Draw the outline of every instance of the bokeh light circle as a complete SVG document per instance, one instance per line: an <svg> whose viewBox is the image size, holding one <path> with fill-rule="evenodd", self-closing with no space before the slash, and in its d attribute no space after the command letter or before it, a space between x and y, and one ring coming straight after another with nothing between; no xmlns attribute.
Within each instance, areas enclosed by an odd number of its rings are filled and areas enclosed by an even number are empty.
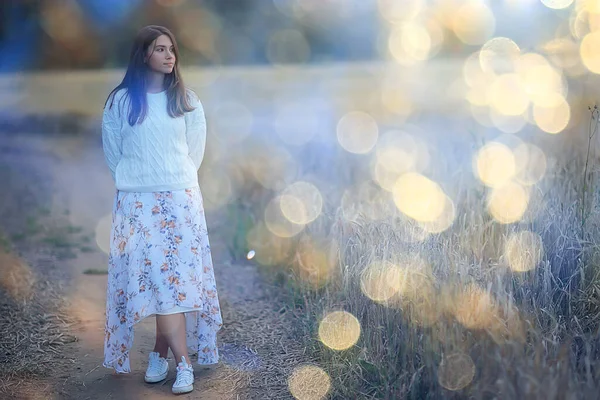
<svg viewBox="0 0 600 400"><path fill-rule="evenodd" d="M110 254L111 247L110 242L110 238L112 226L112 213L109 213L101 218L98 222L95 231L96 244L105 254Z"/></svg>
<svg viewBox="0 0 600 400"><path fill-rule="evenodd" d="M479 53L479 58L482 70L483 71L498 74L512 73L516 68L521 52L519 46L511 39L504 37L495 37L484 44Z"/></svg>
<svg viewBox="0 0 600 400"><path fill-rule="evenodd" d="M385 303L399 292L402 279L403 272L399 267L387 262L378 262L372 264L361 273L361 290L367 297L376 302Z"/></svg>
<svg viewBox="0 0 600 400"><path fill-rule="evenodd" d="M282 193L280 200L281 210L283 214L290 222L301 225L307 224L315 220L321 213L323 201L320 191L312 184L304 181L299 181L287 187Z"/></svg>
<svg viewBox="0 0 600 400"><path fill-rule="evenodd" d="M372 116L364 112L354 111L343 116L339 121L337 125L337 137L340 145L349 152L357 154L364 154L370 152L376 144L379 134L378 124Z"/></svg>
<svg viewBox="0 0 600 400"><path fill-rule="evenodd" d="M265 209L264 216L265 224L270 231L277 236L282 237L292 237L304 230L305 224L297 224L292 222L283 214L281 204L281 196L277 196L268 203Z"/></svg>
<svg viewBox="0 0 600 400"><path fill-rule="evenodd" d="M515 182L509 182L503 186L493 189L488 200L488 210L495 220L501 223L507 224L519 221L523 216L528 207L529 199L529 192L519 184Z"/></svg>
<svg viewBox="0 0 600 400"><path fill-rule="evenodd" d="M502 143L493 142L481 148L477 154L475 160L475 170L476 174L483 183L490 187L500 187L509 181L514 175L516 171L515 159L512 150Z"/></svg>
<svg viewBox="0 0 600 400"><path fill-rule="evenodd" d="M571 118L571 111L568 103L561 95L555 94L554 106L542 106L536 103L533 108L533 115L535 122L539 128L545 132L552 134L556 134L562 132L568 125Z"/></svg>
<svg viewBox="0 0 600 400"><path fill-rule="evenodd" d="M318 332L319 337L323 344L334 350L345 350L355 345L360 337L361 328L358 320L350 313L343 311L335 311L326 315L321 321L319 325Z"/></svg>
<svg viewBox="0 0 600 400"><path fill-rule="evenodd" d="M580 55L583 63L586 68L593 73L600 74L600 54L598 54L598 49L600 46L600 32L593 32L586 35L581 42L580 47Z"/></svg>
<svg viewBox="0 0 600 400"><path fill-rule="evenodd" d="M297 400L320 400L325 399L331 388L331 380L328 374L320 367L313 365L304 365L294 369L288 379L288 388L293 397Z"/></svg>
<svg viewBox="0 0 600 400"><path fill-rule="evenodd" d="M528 231L521 231L510 236L505 245L505 256L511 269L517 272L525 272L533 269L540 263L543 253L543 245L541 236L536 233Z"/></svg>
<svg viewBox="0 0 600 400"><path fill-rule="evenodd" d="M464 43L468 45L478 45L483 43L493 35L496 27L496 20L492 11L488 6L481 2L471 2L466 2L455 11L452 22L452 28L457 37Z"/></svg>
<svg viewBox="0 0 600 400"><path fill-rule="evenodd" d="M441 215L444 210L445 204L445 194L439 185L435 182L418 173L410 172L399 177L394 186L393 193L393 198L398 209L408 216L418 221L429 222L435 221Z"/></svg>
<svg viewBox="0 0 600 400"><path fill-rule="evenodd" d="M475 366L473 361L469 355L460 352L446 355L440 364L438 371L438 381L441 386L452 391L457 391L465 388L471 383L475 375Z"/></svg>

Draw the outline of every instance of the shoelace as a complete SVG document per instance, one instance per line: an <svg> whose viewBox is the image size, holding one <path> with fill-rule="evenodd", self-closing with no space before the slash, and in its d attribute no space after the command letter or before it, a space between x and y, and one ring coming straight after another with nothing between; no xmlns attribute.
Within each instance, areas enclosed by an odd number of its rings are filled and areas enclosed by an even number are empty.
<svg viewBox="0 0 600 400"><path fill-rule="evenodd" d="M177 375L176 380L174 386L180 386L185 381L186 385L191 383L192 381L193 383L193 376L192 369L190 368L185 367L181 368L177 368Z"/></svg>
<svg viewBox="0 0 600 400"><path fill-rule="evenodd" d="M148 371L150 375L157 375L163 372L161 366L162 366L162 362L159 358L155 358L150 360L148 368Z"/></svg>

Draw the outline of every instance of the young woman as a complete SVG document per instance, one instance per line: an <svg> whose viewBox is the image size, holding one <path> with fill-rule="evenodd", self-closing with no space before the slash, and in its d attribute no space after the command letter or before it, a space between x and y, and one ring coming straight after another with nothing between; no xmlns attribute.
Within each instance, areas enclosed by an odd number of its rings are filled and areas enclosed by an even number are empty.
<svg viewBox="0 0 600 400"><path fill-rule="evenodd" d="M194 92L185 88L179 72L179 53L174 35L167 28L151 25L140 30L134 42L124 80L109 94L105 105L102 124L102 136L104 155L117 189L113 203L107 293L104 355L104 366L122 373L130 372L129 352L132 346L134 324L153 314L156 318L156 342L149 359L144 381L152 383L166 379L168 372L167 354L170 347L177 363L177 374L172 390L175 394L193 391L194 376L188 349L198 354L198 365L217 364L219 356L216 343L216 335L222 324L201 193L199 188L197 172L203 159L206 136L206 124L202 105Z"/></svg>

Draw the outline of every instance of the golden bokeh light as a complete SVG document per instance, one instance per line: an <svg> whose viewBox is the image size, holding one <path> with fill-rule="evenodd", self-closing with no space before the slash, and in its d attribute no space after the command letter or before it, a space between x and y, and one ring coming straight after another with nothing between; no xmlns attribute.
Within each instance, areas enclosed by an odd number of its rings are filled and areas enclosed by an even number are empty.
<svg viewBox="0 0 600 400"><path fill-rule="evenodd" d="M586 35L581 42L580 47L580 53L581 59L584 65L587 69L593 73L598 74L600 73L600 56L598 52L598 48L600 48L600 31L596 31L598 32L593 32Z"/></svg>
<svg viewBox="0 0 600 400"><path fill-rule="evenodd" d="M542 258L543 254L543 245L541 236L536 233L528 231L520 231L522 232L513 233L508 239L505 245L505 256L511 269L517 272L524 272L532 270L538 265Z"/></svg>
<svg viewBox="0 0 600 400"><path fill-rule="evenodd" d="M579 50L579 43L565 37L562 37L551 40L543 45L543 51L547 54L549 58L557 67L566 69L581 66L581 60Z"/></svg>
<svg viewBox="0 0 600 400"><path fill-rule="evenodd" d="M492 86L482 82L481 83L477 83L477 85L470 88L466 91L465 96L466 100L472 105L478 107L484 107L488 106L491 100L490 87Z"/></svg>
<svg viewBox="0 0 600 400"><path fill-rule="evenodd" d="M281 204L282 196L277 196L270 201L265 208L264 216L264 220L267 227L274 235L281 237L287 238L295 236L303 230L306 224L297 224L290 221L283 213ZM289 206L290 209L293 206Z"/></svg>
<svg viewBox="0 0 600 400"><path fill-rule="evenodd" d="M581 39L588 33L589 33L588 14L586 10L578 8L579 9L572 13L569 19L569 26L570 34L574 37L572 38Z"/></svg>
<svg viewBox="0 0 600 400"><path fill-rule="evenodd" d="M494 219L499 222L506 224L516 222L522 218L528 207L529 199L529 192L522 186L515 182L509 182L506 185L493 189L488 200L488 210Z"/></svg>
<svg viewBox="0 0 600 400"><path fill-rule="evenodd" d="M426 147L412 135L401 131L391 130L382 135L377 144L376 153L377 162L385 169L398 174L422 169L419 164L423 164L423 161L428 162L428 155Z"/></svg>
<svg viewBox="0 0 600 400"><path fill-rule="evenodd" d="M532 68L541 67L550 67L548 60L542 55L537 53L531 52L521 53L516 62L516 66L515 64L516 71L523 79L525 82L527 75L527 73L531 71Z"/></svg>
<svg viewBox="0 0 600 400"><path fill-rule="evenodd" d="M596 0L577 0L577 5L580 10L587 13L592 14L600 14L600 3Z"/></svg>
<svg viewBox="0 0 600 400"><path fill-rule="evenodd" d="M528 121L526 120L525 113L518 115L508 115L502 114L498 112L493 108L489 108L489 116L493 126L497 128L501 131L508 134L512 134L520 132L527 124Z"/></svg>
<svg viewBox="0 0 600 400"><path fill-rule="evenodd" d="M419 224L423 230L431 234L435 234L440 233L445 231L452 226L456 216L456 209L454 203L451 198L446 195L443 197L445 198L444 205L442 212L435 220L431 221L420 221Z"/></svg>
<svg viewBox="0 0 600 400"><path fill-rule="evenodd" d="M495 37L484 44L479 53L479 58L482 71L489 73L502 74L508 74L514 72L517 66L521 53L519 46L511 39L504 37Z"/></svg>
<svg viewBox="0 0 600 400"><path fill-rule="evenodd" d="M319 337L323 344L331 349L340 351L345 350L355 345L359 339L361 330L360 324L356 317L350 313L343 311L335 311L326 315L321 321L319 325L318 332Z"/></svg>
<svg viewBox="0 0 600 400"><path fill-rule="evenodd" d="M529 98L519 76L516 74L504 74L499 76L494 80L489 93L491 105L497 111L502 114L512 116L522 115L527 109L529 105Z"/></svg>
<svg viewBox="0 0 600 400"><path fill-rule="evenodd" d="M475 375L475 366L473 361L469 355L461 352L457 352L445 356L440 364L438 371L438 381L441 386L452 391L457 391L465 388L472 382Z"/></svg>
<svg viewBox="0 0 600 400"><path fill-rule="evenodd" d="M496 27L496 20L494 14L486 4L476 1L466 1L459 8L452 13L453 17L452 22L452 28L457 37L464 43L468 45L478 45L482 44L492 36Z"/></svg>
<svg viewBox="0 0 600 400"><path fill-rule="evenodd" d="M538 53L526 53L521 56L517 64L517 72L522 82L526 92L532 102L542 106L553 106L557 104L557 100L556 96L562 96L566 94L567 88L560 70L550 65L547 59Z"/></svg>
<svg viewBox="0 0 600 400"><path fill-rule="evenodd" d="M401 63L407 58L416 61L424 61L428 59L430 55L432 47L432 40L426 27L419 23L414 22L410 22L394 28L389 38L388 45L390 52L395 59Z"/></svg>
<svg viewBox="0 0 600 400"><path fill-rule="evenodd" d="M282 213L286 219L295 224L304 225L308 223L303 221L308 221L308 211L305 206L301 199L293 195L281 194L279 202L281 209Z"/></svg>
<svg viewBox="0 0 600 400"><path fill-rule="evenodd" d="M426 222L432 222L439 218L443 213L446 199L445 194L441 188L437 183L418 173L410 172L401 176L397 180L393 190L393 196L394 202L400 211L417 221Z"/></svg>
<svg viewBox="0 0 600 400"><path fill-rule="evenodd" d="M545 174L547 169L547 162L545 154L540 148L534 145L526 143L524 143L516 147L514 152L517 168L516 180L521 184L527 186L533 185L541 181Z"/></svg>
<svg viewBox="0 0 600 400"><path fill-rule="evenodd" d="M400 278L400 281L392 284L397 288L397 295L401 300L408 301L414 300L418 296L430 286L432 286L432 282L431 269L428 263L421 257L415 254L410 254L403 253L396 254L393 260L393 264L398 266L399 270L394 270L394 273L389 277L396 278ZM399 275L397 272L401 272Z"/></svg>
<svg viewBox="0 0 600 400"><path fill-rule="evenodd" d="M99 220L96 226L95 231L95 240L98 247L106 254L110 254L110 240L112 225L112 213L108 213Z"/></svg>
<svg viewBox="0 0 600 400"><path fill-rule="evenodd" d="M470 54L465 60L462 69L462 77L467 85L472 88L481 89L477 92L484 92L481 88L486 88L495 78L495 74L492 72L483 70L480 59L480 52L478 51ZM476 103L482 105L487 104L487 102L482 103Z"/></svg>
<svg viewBox="0 0 600 400"><path fill-rule="evenodd" d="M504 185L512 179L516 171L516 165L514 155L510 148L503 144L496 141L486 145L480 149L475 158L474 168L477 177L486 185L490 187L499 187Z"/></svg>
<svg viewBox="0 0 600 400"><path fill-rule="evenodd" d="M445 38L443 29L439 22L436 18L430 17L424 24L431 40L431 46L429 54L430 58L438 54L442 47L444 43Z"/></svg>
<svg viewBox="0 0 600 400"><path fill-rule="evenodd" d="M443 310L440 304L435 285L435 280L429 266L425 260L418 256L405 255L395 262L400 266L399 275L396 271L394 278L401 278L395 284L399 289L396 295L389 304L401 309L405 318L409 323L420 326L430 326L440 319Z"/></svg>
<svg viewBox="0 0 600 400"><path fill-rule="evenodd" d="M361 273L361 291L369 298L373 301L386 304L389 300L399 292L406 271L391 263L387 262L374 262Z"/></svg>
<svg viewBox="0 0 600 400"><path fill-rule="evenodd" d="M294 29L286 29L277 31L270 36L267 46L267 57L270 62L275 65L294 63L304 63L308 61L311 54L310 46L303 34L299 31Z"/></svg>
<svg viewBox="0 0 600 400"><path fill-rule="evenodd" d="M297 400L322 400L326 398L331 388L331 380L328 374L320 367L312 365L306 365L295 368L288 379L288 388L293 397Z"/></svg>
<svg viewBox="0 0 600 400"><path fill-rule="evenodd" d="M333 278L337 261L337 242L321 238L318 240L305 234L301 239L296 249L296 253L292 269L296 277L299 278L301 283L309 286L313 289L323 287Z"/></svg>
<svg viewBox="0 0 600 400"><path fill-rule="evenodd" d="M423 0L404 0L401 2L394 0L377 0L378 9L382 17L392 24L404 23L405 21L413 19L419 15L425 5Z"/></svg>
<svg viewBox="0 0 600 400"><path fill-rule="evenodd" d="M320 191L312 184L307 182L299 181L287 187L282 193L280 200L281 210L283 214L290 222L301 225L307 224L315 220L321 213L323 201Z"/></svg>
<svg viewBox="0 0 600 400"><path fill-rule="evenodd" d="M489 293L480 287L474 284L470 284L465 287L460 289L454 298L454 301L449 306L451 311L459 323L469 329L485 329L491 325L497 314L497 304Z"/></svg>
<svg viewBox="0 0 600 400"><path fill-rule="evenodd" d="M538 127L545 132L552 134L556 134L562 132L568 125L571 118L571 110L569 104L563 97L558 94L554 94L554 99L549 100L549 104L555 104L551 106L542 106L536 103L533 108L533 117Z"/></svg>
<svg viewBox="0 0 600 400"><path fill-rule="evenodd" d="M340 145L348 152L359 154L364 154L370 152L376 144L379 134L379 129L376 121L372 116L364 112L355 111L345 114L339 121L337 125L337 138Z"/></svg>

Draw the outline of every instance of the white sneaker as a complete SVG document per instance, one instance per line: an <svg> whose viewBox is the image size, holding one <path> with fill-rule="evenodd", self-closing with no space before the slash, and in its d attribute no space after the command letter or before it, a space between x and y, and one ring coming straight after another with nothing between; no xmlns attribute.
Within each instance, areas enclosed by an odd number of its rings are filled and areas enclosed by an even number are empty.
<svg viewBox="0 0 600 400"><path fill-rule="evenodd" d="M160 356L158 352L151 352L149 355L149 360L147 369L145 375L145 382L150 383L154 383L159 382L167 378L168 370L168 363L166 359Z"/></svg>
<svg viewBox="0 0 600 400"><path fill-rule="evenodd" d="M177 394L187 393L193 391L194 375L192 365L185 362L185 357L182 356L182 362L179 363L177 367L177 374L175 382L172 387L172 393Z"/></svg>

